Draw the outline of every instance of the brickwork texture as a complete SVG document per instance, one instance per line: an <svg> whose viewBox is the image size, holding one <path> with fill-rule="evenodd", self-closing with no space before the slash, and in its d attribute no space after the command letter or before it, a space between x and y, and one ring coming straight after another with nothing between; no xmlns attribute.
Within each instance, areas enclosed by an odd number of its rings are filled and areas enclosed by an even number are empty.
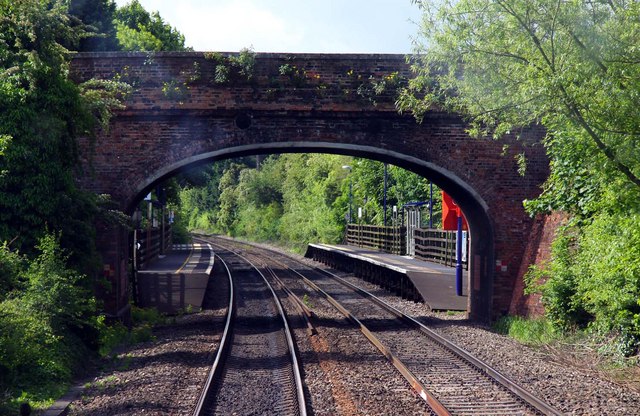
<svg viewBox="0 0 640 416"><path fill-rule="evenodd" d="M399 115L394 106L394 92L412 75L403 55L256 54L253 64L239 55L194 53L79 53L72 62L72 76L78 83L93 78L122 80L134 86L134 92L127 100L125 109L116 113L108 129L96 139L87 139L80 142L84 173L80 179L83 189L109 195L127 213L158 183L184 169L203 163L243 155L294 152L338 153L370 158L407 168L430 179L453 197L462 208L469 223L471 239L469 313L472 318L487 320L514 309L514 289L521 290L523 262L532 259L531 235L537 233L536 222L525 213L521 201L537 196L548 173L548 161L540 141L544 133L539 127L532 127L498 140L468 137L465 122L458 116L433 109L419 125L410 115ZM120 276L120 265L128 250L121 238L103 238L101 246L106 269L119 288L128 284L126 276ZM525 153L528 165L525 176L519 174L515 155Z"/></svg>

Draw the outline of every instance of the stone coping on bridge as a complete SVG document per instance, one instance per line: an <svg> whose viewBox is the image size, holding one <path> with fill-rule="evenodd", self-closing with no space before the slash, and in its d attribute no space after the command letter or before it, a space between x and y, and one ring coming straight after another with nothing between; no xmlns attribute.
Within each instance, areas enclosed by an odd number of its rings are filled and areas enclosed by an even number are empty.
<svg viewBox="0 0 640 416"><path fill-rule="evenodd" d="M336 257L350 260L356 264L346 268L368 281L372 280L371 273L384 276L373 278L373 283L379 284L403 297L424 302L433 310L468 311L468 279L463 279L463 296L457 296L455 289L455 268L415 259L409 256L401 256L348 245L309 244L306 256L322 262L327 262L332 266L340 269L344 269L344 262L336 261ZM374 271L369 267L358 265L363 263L374 267Z"/></svg>
<svg viewBox="0 0 640 416"><path fill-rule="evenodd" d="M403 60L414 55L408 54L376 53L298 53L276 52L255 52L255 56L259 58L267 58L280 59L292 57L303 59L307 58L316 59L320 57L330 60L330 59L369 60L373 58L382 58ZM173 52L169 51L156 52L116 51L104 51L100 52L72 52L72 56L80 58L121 57L141 58L158 57L193 57L204 56L204 54L217 53L224 55L237 55L241 52L235 51L177 51Z"/></svg>

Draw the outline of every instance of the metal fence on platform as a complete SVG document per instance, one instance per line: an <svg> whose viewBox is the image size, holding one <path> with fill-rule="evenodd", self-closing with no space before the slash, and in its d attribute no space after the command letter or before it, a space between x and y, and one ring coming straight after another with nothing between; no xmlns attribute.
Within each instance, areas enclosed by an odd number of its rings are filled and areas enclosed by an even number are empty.
<svg viewBox="0 0 640 416"><path fill-rule="evenodd" d="M415 247L415 257L421 259L438 263L453 267L456 266L456 231L451 231L435 229L418 229L414 231ZM466 255L469 242L467 238L463 238L462 244L466 244L462 251L463 254L461 262L464 269L468 269L468 264Z"/></svg>
<svg viewBox="0 0 640 416"><path fill-rule="evenodd" d="M389 227L357 224L348 224L345 243L349 245L376 250L397 255L406 255L407 244L406 227L402 226ZM456 231L449 231L437 229L427 229L419 228L413 230L414 250L413 257L420 259L430 261L453 267L456 265ZM468 238L463 238L462 244L464 244L462 249L463 255L461 261L464 269L468 269L467 253L469 242Z"/></svg>
<svg viewBox="0 0 640 416"><path fill-rule="evenodd" d="M146 268L149 262L155 259L160 255L165 253L171 248L172 234L171 225L166 223L163 227L159 227L147 229L136 229L133 233L133 240L135 245L134 249L135 263L135 269L137 270Z"/></svg>
<svg viewBox="0 0 640 416"><path fill-rule="evenodd" d="M380 226L356 224L348 224L345 242L346 244L380 251L393 254L404 255L406 243L405 242L406 234L405 227L401 226Z"/></svg>

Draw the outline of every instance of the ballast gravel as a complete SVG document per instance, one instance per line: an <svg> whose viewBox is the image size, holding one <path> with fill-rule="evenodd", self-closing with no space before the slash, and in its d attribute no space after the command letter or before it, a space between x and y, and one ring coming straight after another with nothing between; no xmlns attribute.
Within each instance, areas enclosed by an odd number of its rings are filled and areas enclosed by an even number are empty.
<svg viewBox="0 0 640 416"><path fill-rule="evenodd" d="M220 322L225 313L223 307L180 317L173 324L154 329L155 340L124 349L118 353L112 365L106 368L87 385L81 397L70 405L68 415L191 415L210 368L221 334ZM556 357L550 351L524 346L505 336L492 332L490 328L467 321L462 314L433 313L425 305L400 299L371 284L348 274L337 272L341 276L380 297L397 308L415 317L515 381L567 415L640 415L640 392L630 387L603 378L596 372L570 365ZM302 325L296 325L296 340L302 358L310 415L351 415L358 414L385 415L429 414L429 410L390 366L357 331L344 322L343 318L318 302L314 305L318 323L316 335L310 336ZM311 266L325 267L308 259L285 253Z"/></svg>

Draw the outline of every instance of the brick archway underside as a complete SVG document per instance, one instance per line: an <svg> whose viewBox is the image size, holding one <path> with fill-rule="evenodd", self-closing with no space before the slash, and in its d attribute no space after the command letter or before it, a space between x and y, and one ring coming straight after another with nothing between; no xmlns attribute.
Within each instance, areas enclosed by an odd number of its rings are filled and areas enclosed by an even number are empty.
<svg viewBox="0 0 640 416"><path fill-rule="evenodd" d="M522 131L518 140L513 135L499 140L470 138L465 131L466 125L458 116L435 111L427 114L420 125L413 118L396 112L390 95L366 94L368 84L397 72L397 77L410 76L404 57L392 55L257 55L251 80L234 78L219 84L211 78L221 61L208 59L201 53L129 54L79 54L73 61L72 73L79 82L94 77L107 79L125 74L136 89L125 110L118 112L112 121L109 130L94 141L84 140L80 144L87 174L80 180L85 189L108 195L126 212L158 182L186 168L211 161L245 155L294 152L338 153L365 157L395 164L427 177L451 195L462 208L469 222L472 242L471 250L469 315L474 319L488 319L508 310L533 220L523 211L522 200L537 196L548 173L548 162L541 144L542 130L534 128ZM99 242L108 276L119 288L126 287L127 242L121 230L100 229ZM126 302L126 291L120 289L106 304L116 314ZM528 165L526 176L519 175L515 155L526 153ZM296 68L306 76L302 81L281 73L284 65ZM179 98L167 93L168 85L182 88Z"/></svg>

